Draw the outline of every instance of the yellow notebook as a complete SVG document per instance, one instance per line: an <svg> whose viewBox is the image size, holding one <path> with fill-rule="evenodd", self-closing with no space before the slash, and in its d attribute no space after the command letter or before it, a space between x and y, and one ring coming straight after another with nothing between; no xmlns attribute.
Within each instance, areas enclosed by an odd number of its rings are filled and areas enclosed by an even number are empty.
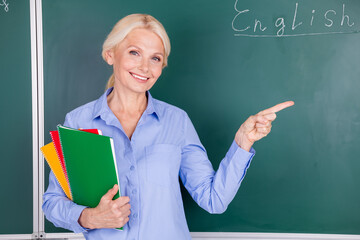
<svg viewBox="0 0 360 240"><path fill-rule="evenodd" d="M66 195L70 200L73 200L72 197L69 185L67 181L64 173L54 145L52 141L50 143L40 148L47 162L54 174L56 178Z"/></svg>

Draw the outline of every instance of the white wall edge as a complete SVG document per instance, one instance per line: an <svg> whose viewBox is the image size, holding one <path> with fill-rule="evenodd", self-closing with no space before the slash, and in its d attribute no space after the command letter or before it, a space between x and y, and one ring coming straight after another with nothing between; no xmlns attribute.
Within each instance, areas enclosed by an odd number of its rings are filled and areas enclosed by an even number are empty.
<svg viewBox="0 0 360 240"><path fill-rule="evenodd" d="M44 73L43 68L44 70L43 63L43 35L42 12L42 0L36 0L36 4L37 32L37 66L38 72L37 70L38 76L38 116L39 126L38 124L39 147L44 145L44 76L43 78ZM42 233L45 231L45 226L44 215L42 211L42 205L43 201L42 197L44 193L44 183L45 185L44 176L44 159L43 155L39 152L38 159L39 169L39 173L38 177L39 181L39 188L38 192L39 196L38 206L39 224L39 232Z"/></svg>
<svg viewBox="0 0 360 240"><path fill-rule="evenodd" d="M30 22L31 44L31 70L32 92L32 118L33 152L33 235L36 237L44 231L44 217L41 209L42 201L42 197L44 190L44 161L40 149L44 142L44 105L43 76L43 46L42 23L42 0L29 0L30 8Z"/></svg>
<svg viewBox="0 0 360 240"><path fill-rule="evenodd" d="M37 45L36 38L37 40L36 27L36 4L35 0L30 0L30 22L31 44L31 70L32 92L32 127L33 163L33 232L38 232L38 211L39 213L38 204L39 197L38 188L38 173L39 169L38 162L39 149L38 134L38 99L37 66ZM6 235L4 236L10 237L10 235ZM18 234L13 236L19 236Z"/></svg>
<svg viewBox="0 0 360 240"><path fill-rule="evenodd" d="M28 239L32 239L32 235L30 234L13 234L11 235L0 235L0 239L12 240L13 239L19 239L23 240L22 239L26 240Z"/></svg>
<svg viewBox="0 0 360 240"><path fill-rule="evenodd" d="M45 235L45 239L60 239L58 238L65 239L78 239L85 240L84 236L83 235L83 234L66 233L46 233Z"/></svg>
<svg viewBox="0 0 360 240"><path fill-rule="evenodd" d="M360 240L360 235L352 235L330 234L307 234L285 233L248 233L226 232L192 232L191 235L193 240ZM64 233L46 233L46 239L85 239L82 234Z"/></svg>

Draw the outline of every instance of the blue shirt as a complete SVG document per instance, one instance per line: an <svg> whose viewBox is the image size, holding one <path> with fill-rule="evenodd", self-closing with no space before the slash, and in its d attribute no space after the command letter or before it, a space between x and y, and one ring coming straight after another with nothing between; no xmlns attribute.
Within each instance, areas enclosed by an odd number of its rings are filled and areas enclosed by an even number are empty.
<svg viewBox="0 0 360 240"><path fill-rule="evenodd" d="M252 148L250 153L240 148L234 141L220 165L219 169L215 172L200 141L192 123L187 114L182 110L171 105L155 99L147 91L148 101L147 107L142 115L130 140L125 133L120 123L107 105L107 95L112 91L111 87L97 100L82 106L67 114L64 125L73 128L93 128L100 129L104 135L112 137L114 141L121 195L130 197L131 211L130 220L124 227L123 231L112 229L102 229L88 230L79 225L78 220L82 211L86 206L77 205L68 199L51 171L49 178L49 186L43 197L43 210L47 219L56 226L68 229L77 233L82 232L86 239L96 240L105 239L142 239L167 239L178 240L191 239L184 212L179 182L179 177L187 190L198 205L210 213L220 213L224 212L238 190L253 157L255 152Z"/></svg>

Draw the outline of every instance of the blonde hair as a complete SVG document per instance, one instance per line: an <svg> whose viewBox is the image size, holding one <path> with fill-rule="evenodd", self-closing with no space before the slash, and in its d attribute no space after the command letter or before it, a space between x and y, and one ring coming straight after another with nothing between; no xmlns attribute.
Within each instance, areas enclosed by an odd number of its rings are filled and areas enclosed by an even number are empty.
<svg viewBox="0 0 360 240"><path fill-rule="evenodd" d="M160 22L150 15L146 14L132 14L123 18L116 23L112 30L107 37L103 44L102 55L103 58L106 62L106 54L107 52L115 49L126 37L131 31L138 28L142 28L147 29L153 32L159 36L162 41L164 48L165 54L163 64L163 68L167 66L167 60L170 53L170 41L168 36L163 26ZM113 73L107 82L106 89L114 86L114 82L115 78Z"/></svg>

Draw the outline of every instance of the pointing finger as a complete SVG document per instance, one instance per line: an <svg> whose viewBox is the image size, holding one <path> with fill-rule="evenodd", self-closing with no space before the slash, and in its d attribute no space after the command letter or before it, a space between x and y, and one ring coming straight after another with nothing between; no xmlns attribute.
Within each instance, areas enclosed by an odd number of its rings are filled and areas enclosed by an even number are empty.
<svg viewBox="0 0 360 240"><path fill-rule="evenodd" d="M274 121L276 118L276 114L274 113L269 113L271 114L263 115L263 116L270 121Z"/></svg>
<svg viewBox="0 0 360 240"><path fill-rule="evenodd" d="M275 113L280 111L284 109L294 105L294 102L292 101L288 101L281 103L274 106L270 108L264 110L258 113L264 115L266 114Z"/></svg>

